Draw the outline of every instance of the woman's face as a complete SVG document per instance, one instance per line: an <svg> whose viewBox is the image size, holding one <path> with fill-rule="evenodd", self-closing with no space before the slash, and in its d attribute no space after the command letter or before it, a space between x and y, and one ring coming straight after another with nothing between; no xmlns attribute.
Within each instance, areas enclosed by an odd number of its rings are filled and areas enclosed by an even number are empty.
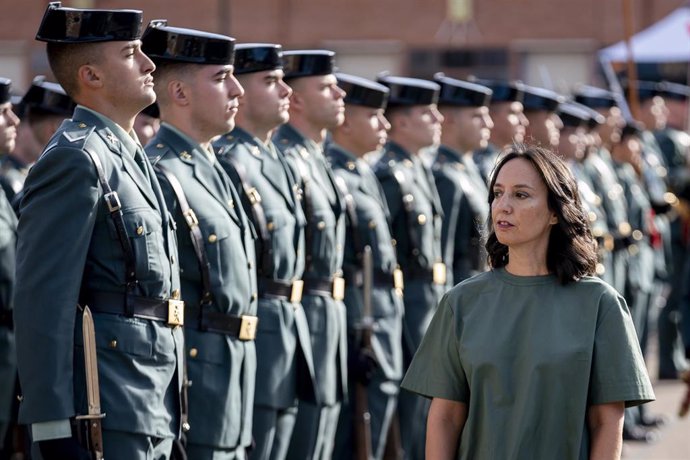
<svg viewBox="0 0 690 460"><path fill-rule="evenodd" d="M521 248L546 254L551 227L557 222L557 216L548 208L548 190L540 175L529 160L521 158L515 158L505 163L498 173L493 189L494 198L492 204L491 212L494 231L499 242L504 245L508 246L510 250Z"/></svg>

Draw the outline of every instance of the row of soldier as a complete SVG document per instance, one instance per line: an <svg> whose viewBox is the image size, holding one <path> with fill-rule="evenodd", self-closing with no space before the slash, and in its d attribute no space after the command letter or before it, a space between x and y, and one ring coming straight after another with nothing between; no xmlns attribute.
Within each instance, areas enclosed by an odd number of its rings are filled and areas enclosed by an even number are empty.
<svg viewBox="0 0 690 460"><path fill-rule="evenodd" d="M21 396L20 422L31 424L31 436L44 458L66 458L80 451L75 416L88 414L80 304L94 313L105 451L108 458L164 458L183 449L190 458L381 458L385 455L423 458L426 400L397 391L403 371L420 342L442 293L450 286L486 268L481 229L488 217L486 179L502 146L528 138L559 151L576 172L600 248L599 274L627 296L643 344L653 300L669 297L665 310L677 308L682 258L659 245L677 244L684 250L682 204L688 175L685 137L669 130L657 133L674 147L672 157L652 150L649 136L636 125L624 122L611 92L581 87L572 103L552 92L515 83L479 80L471 83L438 75L431 81L383 75L376 82L334 72L334 53L321 50L281 52L279 44L236 44L228 37L151 22L140 43L141 12L66 9L51 3L36 38L48 42L48 57L56 78L79 105L53 136L38 141L46 147L16 200L19 214L15 318ZM56 100L71 113L71 102L57 85L36 81L25 98L30 120ZM135 115L156 99L162 126L143 150L133 132ZM655 85L639 93L650 116L662 114L659 95L687 102L687 87ZM654 418L632 411L625 420L628 437L646 439ZM14 264L13 236L7 244L8 274ZM78 33L66 26L76 16L82 24ZM9 235L16 220L7 205ZM363 269L368 247L373 269ZM172 442L183 430L184 448ZM17 192L16 179L10 179L8 191ZM657 288L672 285L671 297Z"/></svg>

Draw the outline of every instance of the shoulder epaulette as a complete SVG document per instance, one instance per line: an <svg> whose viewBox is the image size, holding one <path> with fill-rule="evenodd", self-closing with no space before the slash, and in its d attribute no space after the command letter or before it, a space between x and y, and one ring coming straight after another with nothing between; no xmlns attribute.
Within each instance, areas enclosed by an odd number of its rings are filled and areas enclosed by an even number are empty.
<svg viewBox="0 0 690 460"><path fill-rule="evenodd" d="M83 123L80 123L76 125L75 124L74 129L65 129L62 133L61 139L63 136L69 143L70 147L78 148L82 148L86 143L89 137L95 130L95 126L89 126ZM57 144L60 144L59 140Z"/></svg>

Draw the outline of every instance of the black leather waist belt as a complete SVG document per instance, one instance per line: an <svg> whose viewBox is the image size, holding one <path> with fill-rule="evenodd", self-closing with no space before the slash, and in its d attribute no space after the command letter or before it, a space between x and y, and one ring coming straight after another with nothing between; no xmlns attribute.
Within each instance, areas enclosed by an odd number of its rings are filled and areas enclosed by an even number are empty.
<svg viewBox="0 0 690 460"><path fill-rule="evenodd" d="M13 311L11 310L1 310L0 313L0 326L2 326L6 327L10 329L13 329Z"/></svg>
<svg viewBox="0 0 690 460"><path fill-rule="evenodd" d="M114 314L151 320L164 322L171 326L182 326L184 323L184 302L176 299L154 299L119 293L98 291L86 293L82 299L82 303L88 305L93 312Z"/></svg>
<svg viewBox="0 0 690 460"><path fill-rule="evenodd" d="M213 311L203 311L197 306L188 306L185 307L186 327L204 332L211 332L228 335L246 341L255 339L258 322L258 317L248 315L236 316Z"/></svg>
<svg viewBox="0 0 690 460"><path fill-rule="evenodd" d="M446 282L446 267L444 263L440 262L435 262L432 269L426 270L421 269L406 271L404 276L405 280L416 280L428 282L439 285L444 285Z"/></svg>
<svg viewBox="0 0 690 460"><path fill-rule="evenodd" d="M258 278L258 289L260 297L268 297L286 300L293 303L297 303L301 301L304 284L302 280L287 281L285 280L277 280L262 278Z"/></svg>
<svg viewBox="0 0 690 460"><path fill-rule="evenodd" d="M388 273L381 271L373 271L373 282L376 287L385 288L403 289L403 277L401 269L395 269L393 273ZM350 286L363 287L363 271L360 269L344 268L346 284Z"/></svg>
<svg viewBox="0 0 690 460"><path fill-rule="evenodd" d="M306 278L304 281L304 293L308 295L312 295L332 298L340 301L344 299L345 289L345 279L341 277L337 276L332 279L324 278Z"/></svg>

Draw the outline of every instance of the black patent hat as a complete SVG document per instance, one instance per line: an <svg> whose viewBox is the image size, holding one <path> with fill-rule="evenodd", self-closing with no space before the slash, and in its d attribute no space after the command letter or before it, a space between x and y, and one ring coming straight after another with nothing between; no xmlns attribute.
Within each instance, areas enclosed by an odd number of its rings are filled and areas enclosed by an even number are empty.
<svg viewBox="0 0 690 460"><path fill-rule="evenodd" d="M53 114L70 116L74 112L75 104L59 84L45 81L45 76L36 76L29 89L23 97L21 102L23 106L31 111L36 112L52 113Z"/></svg>
<svg viewBox="0 0 690 460"><path fill-rule="evenodd" d="M430 81L421 79L395 76L388 75L387 73L381 73L377 78L377 82L389 88L389 92L388 106L407 106L437 104L440 91L440 87L437 83Z"/></svg>
<svg viewBox="0 0 690 460"><path fill-rule="evenodd" d="M643 130L642 126L639 122L632 120L626 120L625 124L622 129L621 134L621 141L629 137L634 136L638 137L642 135Z"/></svg>
<svg viewBox="0 0 690 460"><path fill-rule="evenodd" d="M7 78L0 77L0 104L4 104L11 101L11 96L10 92L11 84L11 80Z"/></svg>
<svg viewBox="0 0 690 460"><path fill-rule="evenodd" d="M560 104L557 110L557 113L562 122L564 127L589 127L589 123L591 119L591 113L585 106L573 101L567 101Z"/></svg>
<svg viewBox="0 0 690 460"><path fill-rule="evenodd" d="M653 98L661 94L661 86L658 82L646 81L636 81L637 94L640 101L645 101ZM624 90L628 93L630 85L628 80L626 80L621 83Z"/></svg>
<svg viewBox="0 0 690 460"><path fill-rule="evenodd" d="M333 74L337 70L335 66L335 52L327 50L294 50L282 52L284 75L284 80L295 78Z"/></svg>
<svg viewBox="0 0 690 460"><path fill-rule="evenodd" d="M524 94L523 89L523 84L519 82L514 82L497 80L483 79L475 79L471 81L484 86L492 90L491 103L508 102L522 102Z"/></svg>
<svg viewBox="0 0 690 460"><path fill-rule="evenodd" d="M667 99L671 99L681 101L687 101L690 97L690 86L685 85L671 82L662 82L660 85L660 94L663 98Z"/></svg>
<svg viewBox="0 0 690 460"><path fill-rule="evenodd" d="M586 85L582 85L574 91L574 100L579 103L593 109L601 108L602 109L606 109L617 106L616 98L613 92L600 88Z"/></svg>
<svg viewBox="0 0 690 460"><path fill-rule="evenodd" d="M62 43L86 43L112 41L127 41L136 40L141 37L143 14L141 10L114 10L63 8L60 2L51 2L47 8L35 38L39 41Z"/></svg>
<svg viewBox="0 0 690 460"><path fill-rule="evenodd" d="M438 73L434 75L434 80L440 87L440 91L438 104L442 106L445 105L461 107L480 107L489 105L492 97L492 90L485 86L478 84L447 77L442 73Z"/></svg>
<svg viewBox="0 0 690 460"><path fill-rule="evenodd" d="M379 109L385 109L387 105L389 90L386 86L364 78L343 73L336 73L337 82L339 87L345 91L346 95L344 101L346 104L357 105Z"/></svg>
<svg viewBox="0 0 690 460"><path fill-rule="evenodd" d="M234 71L235 75L280 69L284 68L281 54L281 45L277 44L259 43L244 43L236 46L235 50Z"/></svg>
<svg viewBox="0 0 690 460"><path fill-rule="evenodd" d="M156 63L165 62L211 65L232 65L234 58L234 49L235 39L224 35L210 33L193 29L171 27L167 25L167 20L153 20L149 24L142 38L142 51Z"/></svg>
<svg viewBox="0 0 690 460"><path fill-rule="evenodd" d="M525 111L529 111L544 110L550 112L555 112L558 108L559 104L564 101L564 98L555 92L547 89L524 85L523 90L524 94L522 103Z"/></svg>

